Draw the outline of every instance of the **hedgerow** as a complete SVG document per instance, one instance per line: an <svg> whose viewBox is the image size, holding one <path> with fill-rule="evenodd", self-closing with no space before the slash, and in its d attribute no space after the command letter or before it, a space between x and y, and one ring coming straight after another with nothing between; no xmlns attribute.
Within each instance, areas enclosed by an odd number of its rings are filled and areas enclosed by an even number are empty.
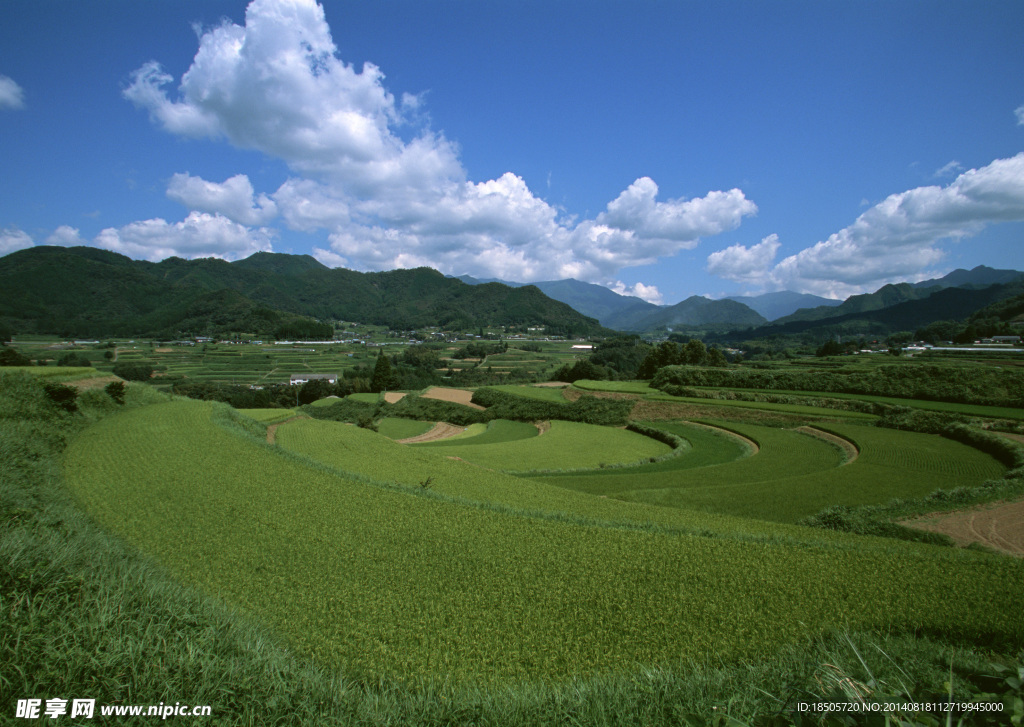
<svg viewBox="0 0 1024 727"><path fill-rule="evenodd" d="M570 403L560 403L527 398L489 387L485 387L474 391L472 402L487 408L487 417L526 421L559 420L610 426L620 426L626 423L635 402L629 400L600 398L586 395Z"/></svg>
<svg viewBox="0 0 1024 727"><path fill-rule="evenodd" d="M1024 370L991 368L971 369L921 364L901 364L880 365L870 372L798 371L746 368L706 368L690 366L667 366L657 371L651 382L652 387L664 390L665 385L787 390L861 394L998 406L1024 407Z"/></svg>

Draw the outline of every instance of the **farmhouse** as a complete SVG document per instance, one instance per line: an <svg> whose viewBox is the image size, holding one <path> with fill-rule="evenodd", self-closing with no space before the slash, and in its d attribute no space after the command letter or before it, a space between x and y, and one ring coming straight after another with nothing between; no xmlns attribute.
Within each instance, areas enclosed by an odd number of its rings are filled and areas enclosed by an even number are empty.
<svg viewBox="0 0 1024 727"><path fill-rule="evenodd" d="M291 374L289 384L292 385L299 385L304 384L312 380L324 380L331 384L337 383L338 378L338 374L322 374L304 373L302 374Z"/></svg>

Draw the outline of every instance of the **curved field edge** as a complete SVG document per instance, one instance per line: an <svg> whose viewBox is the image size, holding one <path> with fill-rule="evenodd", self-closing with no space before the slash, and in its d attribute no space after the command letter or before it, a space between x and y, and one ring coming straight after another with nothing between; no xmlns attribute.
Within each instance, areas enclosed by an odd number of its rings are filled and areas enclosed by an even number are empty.
<svg viewBox="0 0 1024 727"><path fill-rule="evenodd" d="M511 433L524 426L520 423L506 425L510 436L503 435L500 429L495 429L495 437L481 443L479 437L486 437L486 432L476 438L444 443L443 448L445 455L457 457L489 469L511 472L535 472L545 470L574 469L593 469L610 465L626 465L663 457L670 454L672 449L669 445L638 433L627 430L574 422L554 420L543 436L536 436L536 429L526 425L533 430L529 436L512 438Z"/></svg>
<svg viewBox="0 0 1024 727"><path fill-rule="evenodd" d="M84 431L67 450L65 474L75 493L97 520L156 557L175 576L246 609L317 660L365 676L419 678L443 672L459 682L502 683L524 679L561 679L645 666L679 668L685 660L763 655L842 623L857 628L923 631L972 642L1020 643L1024 629L1019 608L1021 567L999 558L927 548L889 545L884 558L860 550L775 544L600 527L517 516L355 482L304 463L212 423L213 408L192 402L175 402L113 416Z"/></svg>
<svg viewBox="0 0 1024 727"><path fill-rule="evenodd" d="M832 424L820 427L851 442L860 453L856 460L848 461L846 453L836 445L797 431L737 422L715 423L755 440L762 448L756 456L700 469L651 472L640 482L629 476L583 474L543 479L553 485L635 502L722 513L781 522L795 522L833 506L875 505L892 499L924 496L939 487L973 486L1004 474L1005 468L993 457L973 447L940 436L851 424Z"/></svg>
<svg viewBox="0 0 1024 727"><path fill-rule="evenodd" d="M62 480L61 454L65 444L88 420L66 414L47 404L39 387L14 383L0 371L0 496L3 597L17 607L0 609L0 682L10 694L87 694L108 705L158 702L188 694L194 703L212 705L212 724L381 725L434 725L466 722L497 726L631 723L647 725L676 725L688 714L703 722L723 713L743 718L779 714L783 684L797 698L814 693L816 672L826 663L857 680L903 681L923 695L948 678L950 664L955 662L954 699L970 697L970 675L991 673L988 654L923 638L872 634L831 634L787 648L768 659L742 663L689 663L684 670L623 670L590 679L551 685L525 682L506 689L474 690L435 677L406 686L391 682L363 683L318 665L282 646L278 637L234 609L176 581L150 559L95 525L69 496ZM140 404L137 393L149 387L129 385L129 402ZM89 420L110 412L81 408ZM161 660L138 657L158 652Z"/></svg>

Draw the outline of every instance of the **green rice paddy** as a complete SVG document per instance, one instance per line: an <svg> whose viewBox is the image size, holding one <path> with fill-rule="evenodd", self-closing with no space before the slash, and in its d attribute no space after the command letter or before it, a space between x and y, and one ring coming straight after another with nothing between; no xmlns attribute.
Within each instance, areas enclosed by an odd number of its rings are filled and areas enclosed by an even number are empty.
<svg viewBox="0 0 1024 727"><path fill-rule="evenodd" d="M243 609L286 638L296 649L352 678L444 678L463 683L513 684L525 680L562 680L614 671L685 667L688 661L751 659L835 626L903 632L941 633L948 638L995 644L1024 640L1021 562L985 554L864 538L601 498L495 472L447 458L448 451L402 446L372 432L332 422L296 420L280 426L276 447L232 424L228 410L201 402L177 401L118 413L88 428L72 442L65 456L65 477L80 502L95 519L159 561L176 578ZM780 431L777 440L753 425L744 429L762 445L760 454L689 471L753 466L766 452L809 475L853 470L829 444L799 462L787 448L800 434ZM938 450L921 443L907 462L933 474L944 467L918 462ZM896 467L902 448L880 454L876 467ZM558 429L504 446L515 447L543 441ZM664 527L642 525L643 513Z"/></svg>
<svg viewBox="0 0 1024 727"><path fill-rule="evenodd" d="M968 446L937 436L848 424L829 425L829 429L856 443L862 454L854 461L844 465L845 455L836 446L801 432L732 422L726 426L759 443L758 454L733 461L696 468L684 468L685 455L674 468L670 462L644 473L641 481L634 472L582 473L544 478L549 484L631 501L791 523L833 505L853 505L886 502L890 499L921 496L940 488L977 485L987 479L1001 476L1004 468L990 456Z"/></svg>
<svg viewBox="0 0 1024 727"><path fill-rule="evenodd" d="M540 436L489 443L475 443L472 439L444 446L444 453L490 469L514 472L566 469L588 469L617 464L631 463L668 454L672 449L664 444L630 431L573 422L552 421L549 430Z"/></svg>

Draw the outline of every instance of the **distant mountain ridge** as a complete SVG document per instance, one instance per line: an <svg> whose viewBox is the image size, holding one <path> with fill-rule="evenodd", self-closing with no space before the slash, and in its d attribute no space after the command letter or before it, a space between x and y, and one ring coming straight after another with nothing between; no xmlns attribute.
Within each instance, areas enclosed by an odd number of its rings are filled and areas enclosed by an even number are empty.
<svg viewBox="0 0 1024 727"><path fill-rule="evenodd" d="M638 330L644 331L690 329L718 330L754 327L766 323L766 319L755 311L742 303L727 299L716 300L699 296L692 296L676 304L660 309L643 317L637 322Z"/></svg>
<svg viewBox="0 0 1024 727"><path fill-rule="evenodd" d="M889 306L866 310L849 312L842 315L811 320L779 320L744 333L750 339L792 335L799 335L818 340L836 335L882 336L898 331L914 331L938 321L950 321L966 319L981 309L1024 294L1024 277L1013 282L982 287L930 287L931 294L921 298L901 301Z"/></svg>
<svg viewBox="0 0 1024 727"><path fill-rule="evenodd" d="M330 335L332 328L321 321L340 320L361 322L406 330L434 326L464 330L494 325L516 326L541 325L553 332L591 335L605 332L596 321L547 296L533 285L516 288L494 284L470 286L428 268L370 273L328 268L309 256L262 252L234 263L212 258L190 260L174 257L156 263L140 261L97 248L38 246L0 256L0 322L16 332L85 336L134 335L171 338L188 333L222 335L228 331L257 333L265 331Z"/></svg>
<svg viewBox="0 0 1024 727"><path fill-rule="evenodd" d="M817 321L880 310L910 301L925 299L944 289L951 287L981 289L992 285L1012 283L1024 277L1024 272L1012 270L999 270L984 266L978 266L971 270L957 269L941 278L912 283L887 284L873 293L851 296L837 306L822 306L802 309L773 321L780 324L802 321Z"/></svg>
<svg viewBox="0 0 1024 727"><path fill-rule="evenodd" d="M789 315L802 308L839 306L844 301L808 294L797 293L790 291L780 291L753 296L728 296L727 299L742 303L754 310L769 321L775 320L784 316Z"/></svg>
<svg viewBox="0 0 1024 727"><path fill-rule="evenodd" d="M646 332L664 330L679 325L704 329L741 328L763 323L767 320L742 303L731 301L718 301L697 296L693 296L672 306L658 306L636 297L622 295L603 286L571 279L531 283L550 297L565 303L586 316L596 318L602 325L615 330ZM526 284L494 279L487 281L460 275L459 280L472 284L496 282L511 286L522 286Z"/></svg>

